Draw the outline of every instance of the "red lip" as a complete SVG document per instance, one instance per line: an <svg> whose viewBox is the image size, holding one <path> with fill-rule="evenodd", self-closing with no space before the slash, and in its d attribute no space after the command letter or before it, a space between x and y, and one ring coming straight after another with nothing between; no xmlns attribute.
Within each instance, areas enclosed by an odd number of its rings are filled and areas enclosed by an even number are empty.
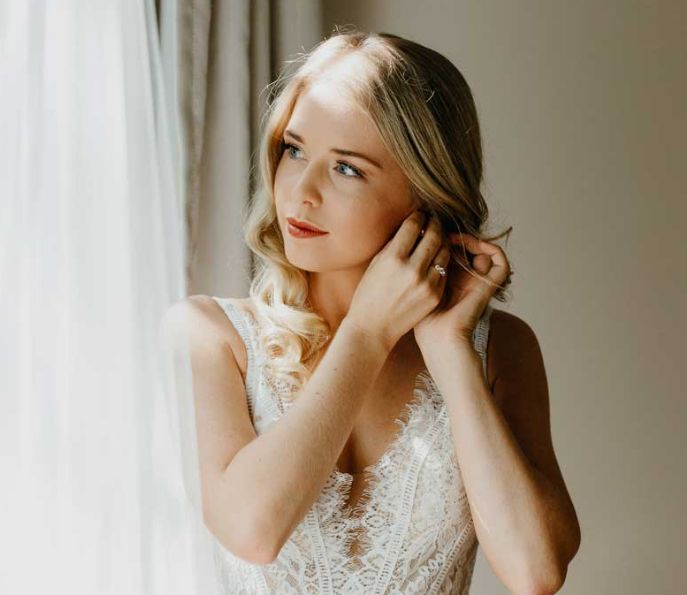
<svg viewBox="0 0 687 595"><path fill-rule="evenodd" d="M328 233L323 230L307 222L298 220L292 217L287 217L287 221L293 226L298 228L321 233Z"/></svg>
<svg viewBox="0 0 687 595"><path fill-rule="evenodd" d="M295 238L301 238L301 239L322 237L329 234L315 231L313 231L296 227L289 223L287 223L287 230L290 235Z"/></svg>

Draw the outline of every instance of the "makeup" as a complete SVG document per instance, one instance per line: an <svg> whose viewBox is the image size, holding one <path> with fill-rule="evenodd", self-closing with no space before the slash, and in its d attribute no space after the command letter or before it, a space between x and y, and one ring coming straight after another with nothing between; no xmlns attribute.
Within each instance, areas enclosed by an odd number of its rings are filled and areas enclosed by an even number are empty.
<svg viewBox="0 0 687 595"><path fill-rule="evenodd" d="M287 229L290 235L296 238L302 239L319 237L327 235L328 232L318 232L304 229L296 227L290 223L287 222Z"/></svg>

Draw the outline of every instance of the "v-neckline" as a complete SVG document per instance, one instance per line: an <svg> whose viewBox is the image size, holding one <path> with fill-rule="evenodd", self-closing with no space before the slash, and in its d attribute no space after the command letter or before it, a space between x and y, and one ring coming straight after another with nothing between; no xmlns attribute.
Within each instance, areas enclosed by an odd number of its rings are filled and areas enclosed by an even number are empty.
<svg viewBox="0 0 687 595"><path fill-rule="evenodd" d="M330 502L335 502L336 522L343 522L346 528L339 527L338 531L343 531L347 536L337 543L346 550L340 552L353 562L363 560L372 550L366 544L367 540L375 538L363 530L370 514L375 514L371 507L377 493L389 479L389 462L393 462L399 449L405 449L409 430L416 417L425 406L440 396L440 392L426 365L414 376L412 387L412 397L404 404L394 422L399 427L393 438L378 460L355 474L341 471L336 463L329 474L328 484L324 489L329 492ZM255 366L254 374L258 375L264 379L264 388L280 415L286 411L278 386L272 384L260 364L263 355L257 353L261 347L256 344L256 335L259 330L259 324L252 312L246 309L251 328L254 360L251 364ZM354 503L349 503L356 474L362 477L362 486ZM409 461L414 457L413 453L409 451ZM411 471L402 470L404 477Z"/></svg>
<svg viewBox="0 0 687 595"><path fill-rule="evenodd" d="M402 448L410 425L419 411L438 390L426 366L416 374L413 384L413 397L405 403L399 415L393 420L399 427L394 437L377 461L366 466L358 473L354 474L341 471L336 463L329 477L334 479L334 484L342 487L334 488L339 494L339 509L344 518L358 522L369 513L369 507L375 493L379 488L379 483L385 479L388 461L392 460L398 449ZM356 476L361 477L362 486L358 496L354 502L350 503L351 494ZM359 556L359 552L352 557ZM358 544L357 539L352 540ZM348 547L353 547L352 542Z"/></svg>
<svg viewBox="0 0 687 595"><path fill-rule="evenodd" d="M338 464L334 466L333 473L338 476L352 479L357 475L361 475L367 478L371 474L376 474L380 469L382 465L394 452L399 446L409 425L420 406L430 397L430 392L437 389L426 365L415 375L412 388L413 396L403 406L399 415L394 419L393 423L399 426L393 438L378 460L366 466L360 471L356 473L350 473L339 469ZM406 420L402 417L407 414Z"/></svg>
<svg viewBox="0 0 687 595"><path fill-rule="evenodd" d="M336 463L329 476L341 478L351 487L355 475L362 475L366 480L363 490L357 501L353 506L345 505L346 509L354 510L374 488L376 483L367 481L372 476L379 476L382 466L394 453L400 446L408 427L414 416L424 403L439 391L426 365L423 365L422 369L415 375L412 388L413 396L403 406L400 414L393 420L399 427L393 439L377 461L363 468L360 472L353 474L340 470ZM266 387L271 397L281 414L286 410L278 390L268 382ZM247 314L252 327L253 334L250 340L256 342L256 335L260 326L258 321L250 309L241 308ZM257 360L251 364L256 366L258 375L263 373ZM254 352L259 349L259 345L255 345ZM406 420L402 419L407 412ZM256 352L257 357L261 359Z"/></svg>
<svg viewBox="0 0 687 595"><path fill-rule="evenodd" d="M365 559L375 549L368 542L375 537L364 530L370 518L378 513L374 504L377 493L390 480L389 472L402 474L406 483L411 466L402 470L393 464L398 458L397 450L404 449L410 426L421 410L432 398L440 393L426 367L415 375L413 386L413 397L405 403L400 414L395 418L394 423L400 426L390 444L377 461L367 466L358 475L341 471L336 464L330 476L334 483L329 487L333 491L338 515L336 523L343 521L346 535L341 543L349 560L353 561ZM358 496L354 502L350 502L355 475L362 476L362 485ZM409 451L408 460L412 460L415 455Z"/></svg>

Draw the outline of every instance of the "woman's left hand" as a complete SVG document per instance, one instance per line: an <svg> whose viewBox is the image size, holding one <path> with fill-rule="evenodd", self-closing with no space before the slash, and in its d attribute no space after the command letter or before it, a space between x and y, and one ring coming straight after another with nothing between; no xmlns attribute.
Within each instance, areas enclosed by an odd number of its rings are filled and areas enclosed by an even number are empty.
<svg viewBox="0 0 687 595"><path fill-rule="evenodd" d="M499 287L509 280L512 271L504 251L498 246L482 240L468 234L455 233L448 235L448 241L454 244L462 244L468 252L474 255L472 266L473 271L486 277L489 281L470 274L451 260L447 267L447 277L442 300L439 305L414 327L414 333L417 344L422 350L423 344L429 345L433 342L449 339L463 340L472 346L472 334L488 303Z"/></svg>

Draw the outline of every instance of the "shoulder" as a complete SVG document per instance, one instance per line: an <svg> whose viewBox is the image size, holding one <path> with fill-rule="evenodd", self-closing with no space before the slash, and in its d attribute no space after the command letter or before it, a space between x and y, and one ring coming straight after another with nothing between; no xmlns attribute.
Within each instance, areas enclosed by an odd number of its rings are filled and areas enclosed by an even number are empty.
<svg viewBox="0 0 687 595"><path fill-rule="evenodd" d="M197 294L180 299L168 308L163 319L163 328L165 333L178 335L182 333L187 337L192 347L199 349L210 348L214 345L229 346L243 374L246 371L247 355L243 339L222 308L212 296ZM250 298L224 298L238 309L251 311L251 303Z"/></svg>
<svg viewBox="0 0 687 595"><path fill-rule="evenodd" d="M537 338L535 333L531 326L522 318L509 312L492 307L492 311L490 317L490 347L497 348L502 345L505 337L511 344L514 341L530 343L537 342Z"/></svg>
<svg viewBox="0 0 687 595"><path fill-rule="evenodd" d="M576 520L574 509L554 451L550 419L551 414L548 384L544 361L537 336L529 324L521 318L507 312L494 310L492 314L493 320L493 349L491 355L494 365L495 384L492 393L515 439L526 458L537 471L548 479L567 500L566 506ZM579 546L579 523L569 538ZM569 558L574 556L575 548Z"/></svg>
<svg viewBox="0 0 687 595"><path fill-rule="evenodd" d="M528 374L532 368L541 365L541 355L539 343L536 334L530 325L519 316L493 307L490 318L487 354L487 374L490 387L494 390L498 382L503 382L507 379Z"/></svg>

